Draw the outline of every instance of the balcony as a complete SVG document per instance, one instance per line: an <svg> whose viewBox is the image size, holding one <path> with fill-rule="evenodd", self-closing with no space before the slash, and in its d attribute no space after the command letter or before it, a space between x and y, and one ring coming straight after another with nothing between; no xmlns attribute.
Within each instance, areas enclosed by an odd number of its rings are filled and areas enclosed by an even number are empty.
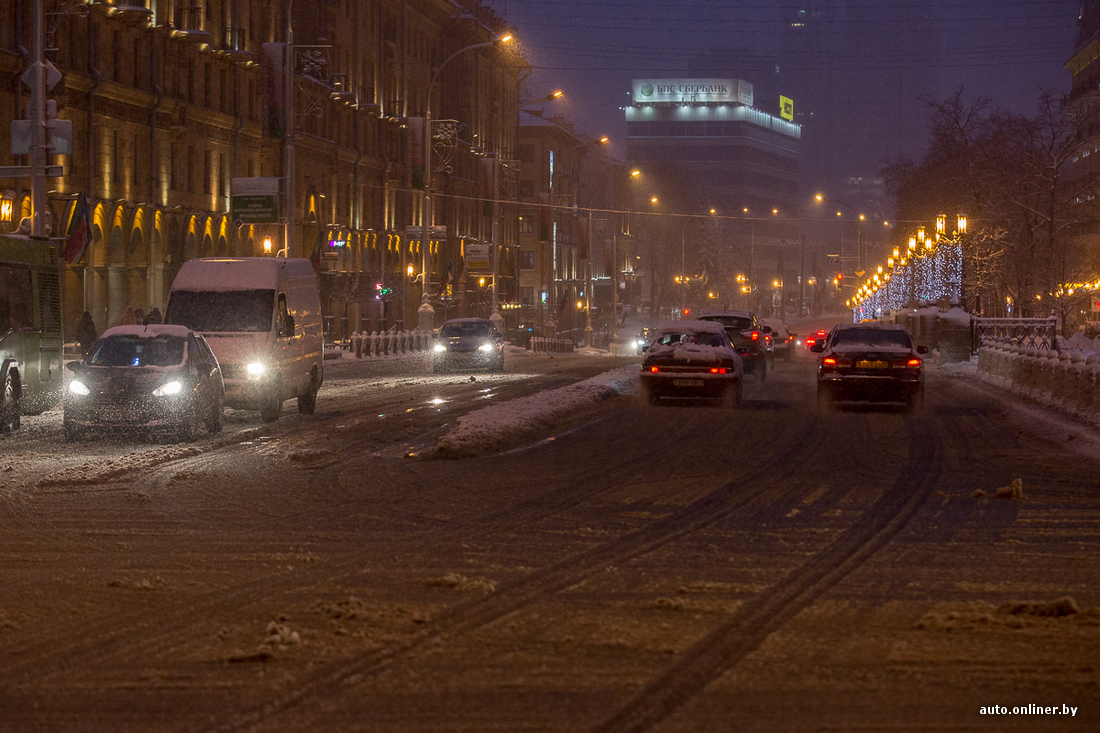
<svg viewBox="0 0 1100 733"><path fill-rule="evenodd" d="M213 35L203 27L203 8L199 6L182 6L176 7L169 29L169 37L179 40L184 40L199 44L210 44Z"/></svg>

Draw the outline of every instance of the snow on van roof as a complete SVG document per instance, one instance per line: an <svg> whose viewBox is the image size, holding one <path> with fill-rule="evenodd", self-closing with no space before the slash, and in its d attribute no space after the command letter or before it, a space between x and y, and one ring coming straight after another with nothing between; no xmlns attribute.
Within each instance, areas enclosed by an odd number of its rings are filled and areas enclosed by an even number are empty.
<svg viewBox="0 0 1100 733"><path fill-rule="evenodd" d="M112 336L136 336L144 338L150 338L163 335L185 338L190 331L186 326L170 324L149 324L147 325L125 325L115 326L107 329L101 334L100 338Z"/></svg>
<svg viewBox="0 0 1100 733"><path fill-rule="evenodd" d="M173 290L225 291L274 288L281 269L287 279L316 278L311 261L305 258L246 257L236 258L220 258L198 258L184 262L172 285Z"/></svg>

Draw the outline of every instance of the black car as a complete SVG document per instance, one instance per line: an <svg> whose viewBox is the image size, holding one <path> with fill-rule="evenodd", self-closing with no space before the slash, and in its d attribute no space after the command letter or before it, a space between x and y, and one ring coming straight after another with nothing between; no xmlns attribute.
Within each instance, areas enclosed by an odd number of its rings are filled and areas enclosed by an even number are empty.
<svg viewBox="0 0 1100 733"><path fill-rule="evenodd" d="M826 343L816 343L809 348L812 352L821 354L818 368L817 391L819 406L828 408L836 401L902 402L909 411L921 406L924 400L924 375L922 355L929 353L926 346L915 346L910 332L904 326L867 323L838 326L831 332Z"/></svg>
<svg viewBox="0 0 1100 733"><path fill-rule="evenodd" d="M442 373L455 368L479 368L500 372L504 371L503 340L502 336L491 321L479 318L460 318L450 320L443 324L436 335L436 341L433 348L433 372Z"/></svg>
<svg viewBox="0 0 1100 733"><path fill-rule="evenodd" d="M743 363L721 325L712 322L690 321L671 322L658 330L642 361L640 375L641 394L652 404L657 404L661 398L723 399L732 407L741 403L743 384Z"/></svg>
<svg viewBox="0 0 1100 733"><path fill-rule="evenodd" d="M220 365L202 336L183 326L151 324L113 327L105 331L93 345L84 360L71 362L65 366L74 374L64 393L63 422L66 438L73 439L88 430L118 429L163 432L181 441L193 441L200 422L211 434L222 430L224 389Z"/></svg>
<svg viewBox="0 0 1100 733"><path fill-rule="evenodd" d="M698 318L699 320L716 322L722 324L743 361L745 374L753 374L756 380L762 382L766 381L768 368L771 357L764 329L754 313L747 311L704 311Z"/></svg>
<svg viewBox="0 0 1100 733"><path fill-rule="evenodd" d="M643 327L635 339L635 343L636 353L640 355L643 354L652 342L658 330L656 327Z"/></svg>

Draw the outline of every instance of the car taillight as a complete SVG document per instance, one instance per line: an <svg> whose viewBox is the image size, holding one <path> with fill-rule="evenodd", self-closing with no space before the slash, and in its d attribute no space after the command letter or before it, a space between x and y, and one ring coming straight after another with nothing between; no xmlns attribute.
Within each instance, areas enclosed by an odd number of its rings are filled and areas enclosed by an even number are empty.
<svg viewBox="0 0 1100 733"><path fill-rule="evenodd" d="M807 338L804 343L808 346L812 346L816 343L815 339L811 338Z"/></svg>
<svg viewBox="0 0 1100 733"><path fill-rule="evenodd" d="M726 374L726 368L711 367L709 371L713 374Z"/></svg>
<svg viewBox="0 0 1100 733"><path fill-rule="evenodd" d="M832 357L825 357L822 361L823 365L827 366L831 366L835 367L837 364L837 360Z"/></svg>
<svg viewBox="0 0 1100 733"><path fill-rule="evenodd" d="M908 360L907 365L908 368L914 368L918 369L921 368L921 360L918 358L912 358Z"/></svg>
<svg viewBox="0 0 1100 733"><path fill-rule="evenodd" d="M651 373L657 373L659 370L660 369L656 366L652 366L650 369Z"/></svg>
<svg viewBox="0 0 1100 733"><path fill-rule="evenodd" d="M759 332L754 330L751 335L751 341L755 341L759 340L760 335Z"/></svg>

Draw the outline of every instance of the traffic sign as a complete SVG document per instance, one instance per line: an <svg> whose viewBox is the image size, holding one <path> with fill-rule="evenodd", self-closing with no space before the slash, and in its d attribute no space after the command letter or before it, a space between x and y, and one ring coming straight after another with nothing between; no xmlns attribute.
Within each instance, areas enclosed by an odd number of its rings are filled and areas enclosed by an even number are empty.
<svg viewBox="0 0 1100 733"><path fill-rule="evenodd" d="M31 166L0 166L0 178L27 178L32 176L31 170ZM63 177L63 165L48 165L44 167L45 177Z"/></svg>
<svg viewBox="0 0 1100 733"><path fill-rule="evenodd" d="M46 91L52 90L57 83L61 81L62 75L49 60L44 60L43 65L45 72L45 85ZM36 75L36 71L38 67L38 61L30 64L21 76L22 81L33 90L35 86Z"/></svg>
<svg viewBox="0 0 1100 733"><path fill-rule="evenodd" d="M72 120L49 119L45 121L47 136L46 144L50 154L62 154L67 155L72 153ZM11 154L16 155L29 155L31 151L32 131L32 119L13 120L11 124Z"/></svg>

